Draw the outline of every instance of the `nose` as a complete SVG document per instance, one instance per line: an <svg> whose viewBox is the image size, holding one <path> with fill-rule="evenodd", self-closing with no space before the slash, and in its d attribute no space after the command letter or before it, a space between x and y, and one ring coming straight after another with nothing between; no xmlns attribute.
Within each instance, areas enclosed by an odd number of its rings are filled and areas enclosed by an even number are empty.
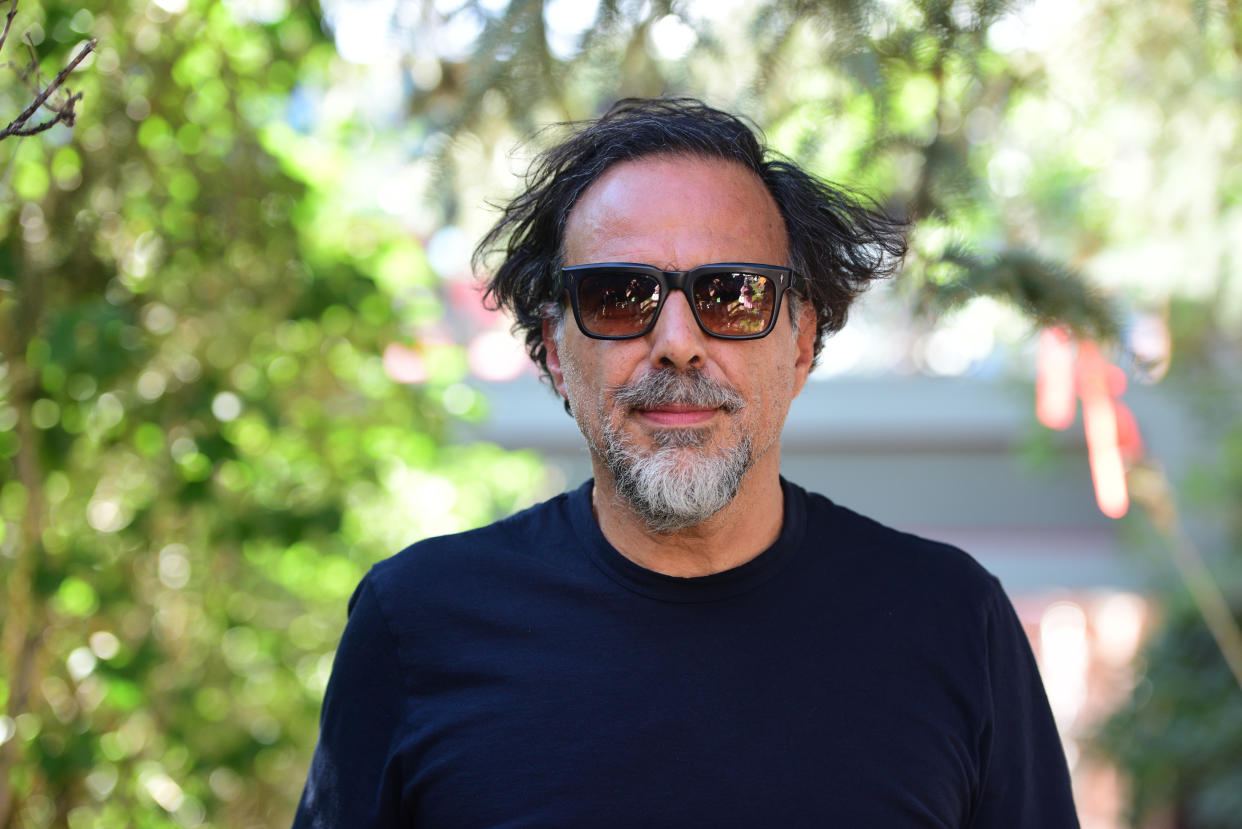
<svg viewBox="0 0 1242 829"><path fill-rule="evenodd" d="M705 342L707 336L699 326L684 294L678 290L669 296L662 307L654 328L647 336L651 342L650 358L653 368L672 368L678 370L693 368L703 368L706 361Z"/></svg>

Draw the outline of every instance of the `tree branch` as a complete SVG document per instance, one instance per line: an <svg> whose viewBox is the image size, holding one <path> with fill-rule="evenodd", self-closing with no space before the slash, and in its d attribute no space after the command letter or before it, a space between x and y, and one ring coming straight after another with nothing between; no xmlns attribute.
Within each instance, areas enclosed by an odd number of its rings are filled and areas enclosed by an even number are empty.
<svg viewBox="0 0 1242 829"><path fill-rule="evenodd" d="M14 18L17 12L17 0L12 0L12 5L7 15L3 31L0 35L0 50L2 50L7 38Z"/></svg>
<svg viewBox="0 0 1242 829"><path fill-rule="evenodd" d="M1202 555L1191 541L1179 517L1174 495L1164 470L1156 464L1148 464L1131 471L1132 494L1145 508L1151 521L1167 543L1171 557L1218 648L1240 689L1242 689L1242 631L1225 596L1205 562Z"/></svg>
<svg viewBox="0 0 1242 829"><path fill-rule="evenodd" d="M47 104L56 115L46 121L33 127L27 127L26 123L48 101L49 97L61 87L69 75L96 46L97 41L93 39L86 43L74 58L57 75L47 87L38 93L30 105L0 132L0 139L12 136L30 136L46 130L57 123L73 126L76 118L75 105L82 97L82 93L70 94L64 103L55 106ZM9 12L11 16L16 7L14 3L14 9Z"/></svg>

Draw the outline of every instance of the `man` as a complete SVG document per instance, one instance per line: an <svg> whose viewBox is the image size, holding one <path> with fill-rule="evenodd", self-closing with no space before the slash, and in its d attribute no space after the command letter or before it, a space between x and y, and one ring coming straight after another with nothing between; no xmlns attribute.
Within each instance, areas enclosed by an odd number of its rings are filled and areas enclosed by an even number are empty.
<svg viewBox="0 0 1242 829"><path fill-rule="evenodd" d="M320 739L295 827L1076 827L1064 757L1023 630L996 580L957 549L890 530L780 478L779 437L788 407L806 380L825 334L840 328L852 297L896 265L904 249L900 227L787 162L769 157L750 129L734 117L689 100L629 100L547 152L479 250L504 249L488 293L514 314L533 357L562 397L588 442L595 480L480 531L421 542L375 567L357 589L325 699Z"/></svg>

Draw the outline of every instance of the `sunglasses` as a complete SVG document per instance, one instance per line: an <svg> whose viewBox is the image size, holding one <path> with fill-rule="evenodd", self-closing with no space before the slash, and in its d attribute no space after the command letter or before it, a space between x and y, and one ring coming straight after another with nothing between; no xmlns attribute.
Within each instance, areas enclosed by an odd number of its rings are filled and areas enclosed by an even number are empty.
<svg viewBox="0 0 1242 829"><path fill-rule="evenodd" d="M672 291L682 291L698 324L706 334L723 339L757 339L769 334L776 322L783 294L790 286L792 271L786 267L740 263L709 264L686 271L666 271L642 264L606 263L566 267L562 271L576 321L583 334L594 339L629 339L644 336L653 328L665 301Z"/></svg>

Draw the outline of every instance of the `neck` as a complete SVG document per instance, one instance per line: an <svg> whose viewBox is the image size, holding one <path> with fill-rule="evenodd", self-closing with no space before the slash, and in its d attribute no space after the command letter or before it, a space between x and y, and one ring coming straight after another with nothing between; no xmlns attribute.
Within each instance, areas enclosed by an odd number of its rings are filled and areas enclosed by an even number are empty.
<svg viewBox="0 0 1242 829"><path fill-rule="evenodd" d="M746 473L735 497L722 509L703 523L675 531L655 533L616 490L609 472L601 463L595 463L595 480L593 504L596 520L609 543L627 558L646 569L672 576L687 578L708 575L737 567L756 557L776 541L782 528L784 501L779 479L779 452L771 452Z"/></svg>

